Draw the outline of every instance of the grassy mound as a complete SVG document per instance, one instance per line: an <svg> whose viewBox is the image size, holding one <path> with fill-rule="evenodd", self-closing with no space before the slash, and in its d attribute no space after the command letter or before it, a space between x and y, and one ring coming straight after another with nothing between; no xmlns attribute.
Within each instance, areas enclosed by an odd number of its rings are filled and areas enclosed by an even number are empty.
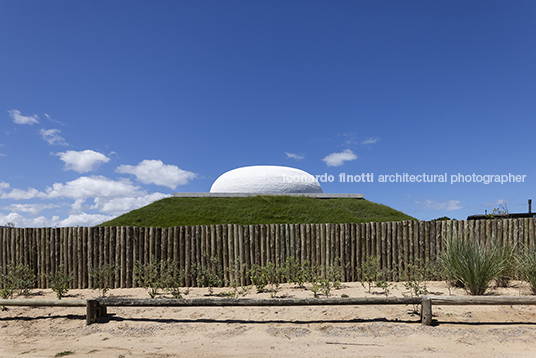
<svg viewBox="0 0 536 358"><path fill-rule="evenodd" d="M378 204L362 199L345 198L329 199L322 199L306 197L274 196L263 196L250 197L210 198L187 198L173 197L160 200L141 208L122 215L98 226L116 226L163 227L224 224L238 224L242 225L257 224L332 223L373 222L413 220L416 219L384 205Z"/></svg>

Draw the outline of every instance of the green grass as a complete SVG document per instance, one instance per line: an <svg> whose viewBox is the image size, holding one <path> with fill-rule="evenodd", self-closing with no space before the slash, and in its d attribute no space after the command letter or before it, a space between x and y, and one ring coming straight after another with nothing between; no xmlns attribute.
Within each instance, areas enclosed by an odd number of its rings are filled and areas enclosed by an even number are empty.
<svg viewBox="0 0 536 358"><path fill-rule="evenodd" d="M468 293L472 295L484 295L493 280L498 278L507 272L510 267L511 258L504 249L494 246L489 248L484 244L477 241L463 238L453 238L445 242L445 251L441 258L442 262L450 276L451 282L461 282Z"/></svg>
<svg viewBox="0 0 536 358"><path fill-rule="evenodd" d="M345 198L329 199L322 199L306 197L274 196L256 196L254 197L202 198L182 198L176 197L166 198L120 216L98 226L115 226L164 227L222 224L237 224L241 225L258 224L330 223L377 222L412 220L417 219L384 205L378 204L362 199Z"/></svg>
<svg viewBox="0 0 536 358"><path fill-rule="evenodd" d="M519 268L521 276L524 280L530 284L531 288L533 294L536 294L536 248L526 248L523 253L518 259L519 261Z"/></svg>

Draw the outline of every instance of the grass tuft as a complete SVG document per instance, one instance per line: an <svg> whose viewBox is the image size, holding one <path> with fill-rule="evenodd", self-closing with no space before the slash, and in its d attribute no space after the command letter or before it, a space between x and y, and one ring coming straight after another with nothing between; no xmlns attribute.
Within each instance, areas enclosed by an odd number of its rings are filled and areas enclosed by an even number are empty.
<svg viewBox="0 0 536 358"><path fill-rule="evenodd" d="M483 244L476 241L463 238L454 238L446 241L445 251L441 258L442 262L450 276L449 278L451 282L460 282L469 294L474 295L483 295L487 290L491 282L504 274L508 269L508 263L502 250L493 246L488 248Z"/></svg>
<svg viewBox="0 0 536 358"><path fill-rule="evenodd" d="M528 248L518 257L519 269L522 279L529 283L533 294L536 294L536 248L528 249Z"/></svg>

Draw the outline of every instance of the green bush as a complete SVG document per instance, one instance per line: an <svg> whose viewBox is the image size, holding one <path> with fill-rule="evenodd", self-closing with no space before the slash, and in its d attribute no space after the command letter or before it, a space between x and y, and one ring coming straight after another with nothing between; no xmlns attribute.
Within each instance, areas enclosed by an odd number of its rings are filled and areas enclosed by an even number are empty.
<svg viewBox="0 0 536 358"><path fill-rule="evenodd" d="M449 279L452 282L461 282L466 290L472 295L483 295L486 291L493 280L501 276L507 269L507 263L499 248L495 246L488 248L484 245L476 241L463 238L455 238L445 241L445 251L441 258L442 262L450 276Z"/></svg>
<svg viewBox="0 0 536 358"><path fill-rule="evenodd" d="M13 263L9 263L6 268L7 273L5 274L0 273L0 282L5 287L0 290L0 296L4 299L13 298L14 294L28 296L33 288L35 288L36 280L36 276L31 269L31 268L25 265L21 264L15 266Z"/></svg>
<svg viewBox="0 0 536 358"><path fill-rule="evenodd" d="M189 288L185 288L184 293L181 289L183 281L184 282L187 275L185 269L178 269L178 264L173 260L169 259L162 263L162 268L161 268L164 291L169 292L173 298L177 299L182 298L182 294L188 295L189 291Z"/></svg>
<svg viewBox="0 0 536 358"><path fill-rule="evenodd" d="M288 257L285 262L282 268L282 273L284 280L288 283L294 284L299 287L303 288L306 282L308 282L311 278L309 263L307 259L303 264L299 264L298 260L293 257Z"/></svg>
<svg viewBox="0 0 536 358"><path fill-rule="evenodd" d="M224 285L225 281L223 277L223 271L218 268L219 260L217 257L211 257L209 258L207 254L205 254L206 264L205 266L198 264L193 263L192 267L192 271L196 276L198 285L204 287L208 287L209 294L213 295L213 287L220 287Z"/></svg>
<svg viewBox="0 0 536 358"><path fill-rule="evenodd" d="M242 287L241 284L241 280L240 276L241 270L241 260L237 257L233 263L232 261L230 265L227 270L231 273L229 281L229 286L231 290L223 293L225 295L230 298L237 298L241 296L245 296L250 293L250 288Z"/></svg>
<svg viewBox="0 0 536 358"><path fill-rule="evenodd" d="M362 264L362 267L357 269L360 279L361 285L368 290L368 293L371 293L371 289L374 282L377 278L380 271L380 258L378 257L368 256Z"/></svg>
<svg viewBox="0 0 536 358"><path fill-rule="evenodd" d="M63 264L59 266L57 273L55 273L46 275L49 281L50 288L56 293L58 299L62 299L66 295L69 290L70 283L74 280L74 276L71 274L64 273L65 269Z"/></svg>
<svg viewBox="0 0 536 358"><path fill-rule="evenodd" d="M134 272L134 278L138 285L139 286L145 288L151 298L155 298L159 290L164 289L166 285L166 275L168 263L169 262L157 260L153 255L148 262L144 264L140 261L136 261Z"/></svg>
<svg viewBox="0 0 536 358"><path fill-rule="evenodd" d="M271 262L266 265L262 267L258 265L253 265L251 269L247 271L252 282L256 287L258 293L265 292L266 286L270 285L270 290L272 298L276 296L280 283L283 277L283 270L275 265L275 264Z"/></svg>
<svg viewBox="0 0 536 358"><path fill-rule="evenodd" d="M90 270L90 274L93 278L93 288L101 291L103 298L106 293L111 287L112 283L115 279L115 275L117 271L118 271L120 267L108 263L98 267L94 267Z"/></svg>
<svg viewBox="0 0 536 358"><path fill-rule="evenodd" d="M499 257L500 257L499 261L503 261L504 265L503 271L499 273L498 277L495 279L497 287L508 287L510 281L516 277L517 271L516 246L508 244L505 244L497 248Z"/></svg>
<svg viewBox="0 0 536 358"><path fill-rule="evenodd" d="M527 247L523 252L517 259L519 269L520 273L522 279L529 283L533 294L536 294L536 248L529 249Z"/></svg>

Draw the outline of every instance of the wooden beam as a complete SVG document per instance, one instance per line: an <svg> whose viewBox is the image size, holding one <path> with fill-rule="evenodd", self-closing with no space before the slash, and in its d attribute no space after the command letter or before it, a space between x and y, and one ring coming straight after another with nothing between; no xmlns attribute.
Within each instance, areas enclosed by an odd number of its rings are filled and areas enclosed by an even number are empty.
<svg viewBox="0 0 536 358"><path fill-rule="evenodd" d="M101 305L110 306L152 306L156 307L169 306L303 306L314 305L318 306L325 305L390 305L413 304L421 304L423 298L419 297L369 297L347 298L305 298L301 299L293 298L268 298L264 299L230 298L206 298L184 299L137 299L110 297L102 297L96 299Z"/></svg>
<svg viewBox="0 0 536 358"><path fill-rule="evenodd" d="M443 296L423 296L423 298L429 298L432 302L433 305L536 305L536 296Z"/></svg>
<svg viewBox="0 0 536 358"><path fill-rule="evenodd" d="M43 299L39 300L21 299L0 299L0 306L49 306L72 307L81 307L86 306L86 300L81 299L63 300L49 300Z"/></svg>

